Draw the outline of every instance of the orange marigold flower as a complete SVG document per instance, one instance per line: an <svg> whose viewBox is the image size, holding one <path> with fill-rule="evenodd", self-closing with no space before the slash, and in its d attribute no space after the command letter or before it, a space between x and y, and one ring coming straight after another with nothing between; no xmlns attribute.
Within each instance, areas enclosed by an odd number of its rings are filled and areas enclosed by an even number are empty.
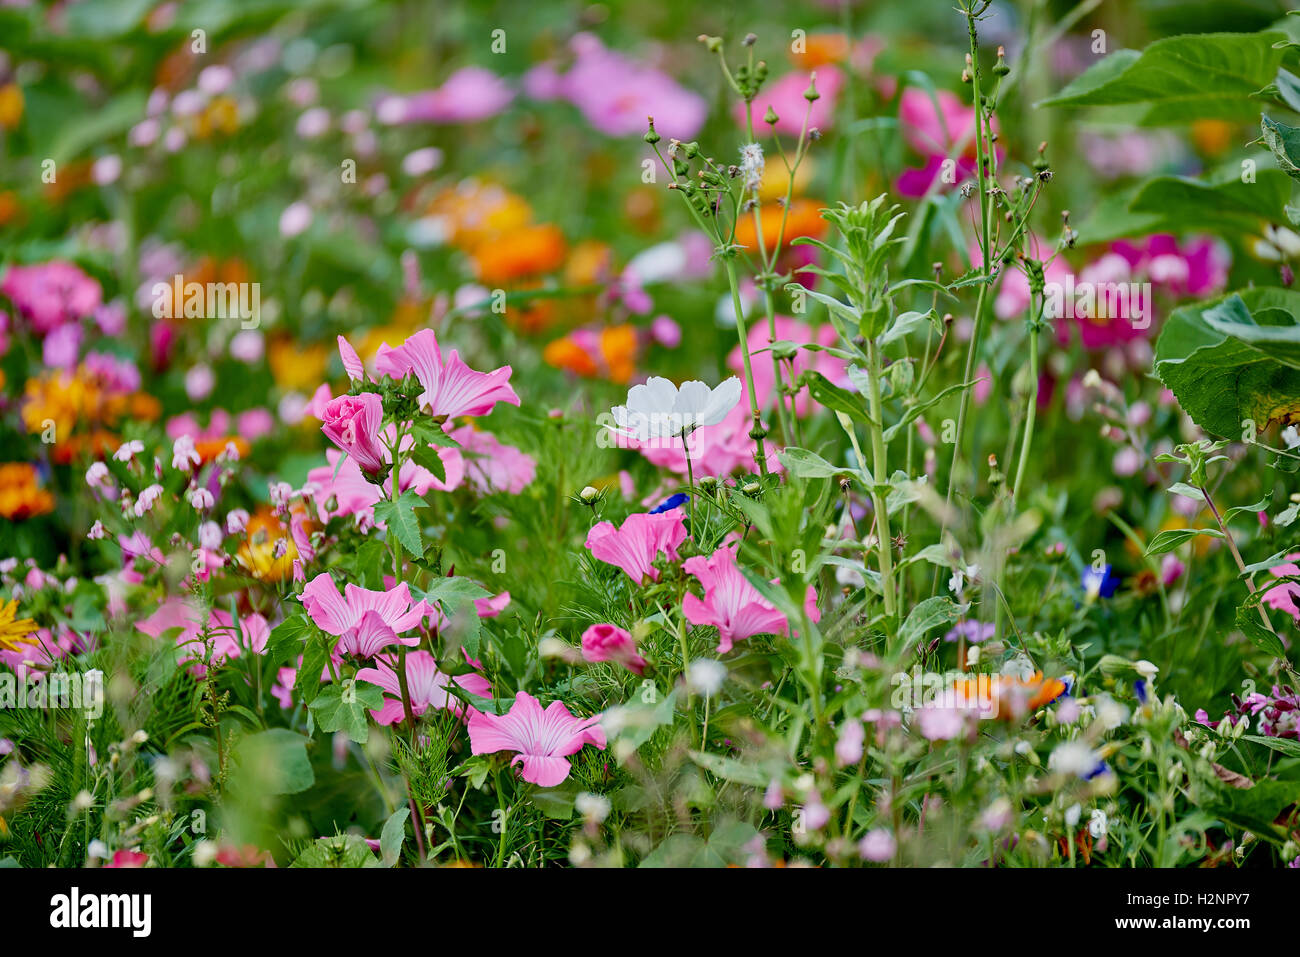
<svg viewBox="0 0 1300 957"><path fill-rule="evenodd" d="M770 204L762 208L760 214L765 248L772 251L780 238L783 250L796 238L803 237L820 238L825 232L828 225L819 213L825 204L815 200L799 199L791 202L787 217L783 208L776 204ZM752 215L741 217L736 226L736 243L752 250L758 250L757 236ZM782 239L782 228L783 218L785 225Z"/></svg>
<svg viewBox="0 0 1300 957"><path fill-rule="evenodd" d="M475 263L478 281L488 284L503 284L526 277L552 272L563 264L567 249L563 234L557 226L549 224L524 227L485 241L476 246L471 254Z"/></svg>
<svg viewBox="0 0 1300 957"><path fill-rule="evenodd" d="M812 33L803 38L803 52L791 52L791 58L798 67L805 70L813 70L820 66L842 62L848 57L851 49L849 38L844 33Z"/></svg>
<svg viewBox="0 0 1300 957"><path fill-rule="evenodd" d="M36 469L29 463L0 463L0 516L12 522L51 512L54 507L54 499L51 493L38 485Z"/></svg>

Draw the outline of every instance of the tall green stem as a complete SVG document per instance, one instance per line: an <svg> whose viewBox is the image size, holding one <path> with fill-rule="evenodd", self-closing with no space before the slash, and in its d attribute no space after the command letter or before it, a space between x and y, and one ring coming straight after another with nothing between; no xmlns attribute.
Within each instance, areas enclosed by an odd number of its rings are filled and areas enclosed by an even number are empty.
<svg viewBox="0 0 1300 957"><path fill-rule="evenodd" d="M897 614L892 552L892 542L886 497L883 491L888 480L886 447L884 440L880 380L882 372L879 350L875 342L869 340L866 345L868 360L870 430L873 460L873 478L871 492L876 519L877 543L885 613L891 619Z"/></svg>
<svg viewBox="0 0 1300 957"><path fill-rule="evenodd" d="M768 470L760 409L754 383L744 312L740 297L734 262L732 258L725 259L728 280L732 297L740 348L743 359L745 382L749 394L752 419L752 433L756 443L755 458L764 477L768 474Z"/></svg>

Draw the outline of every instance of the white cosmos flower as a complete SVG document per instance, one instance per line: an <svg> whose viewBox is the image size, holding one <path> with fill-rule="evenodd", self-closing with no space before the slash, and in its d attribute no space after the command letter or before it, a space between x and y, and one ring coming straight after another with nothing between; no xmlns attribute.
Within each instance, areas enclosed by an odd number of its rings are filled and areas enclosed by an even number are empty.
<svg viewBox="0 0 1300 957"><path fill-rule="evenodd" d="M687 381L678 387L664 377L650 377L645 384L633 386L629 391L626 405L613 407L612 414L619 432L643 442L659 438L673 438L701 427L719 424L741 399L742 387L739 379L733 376L714 388L701 381Z"/></svg>

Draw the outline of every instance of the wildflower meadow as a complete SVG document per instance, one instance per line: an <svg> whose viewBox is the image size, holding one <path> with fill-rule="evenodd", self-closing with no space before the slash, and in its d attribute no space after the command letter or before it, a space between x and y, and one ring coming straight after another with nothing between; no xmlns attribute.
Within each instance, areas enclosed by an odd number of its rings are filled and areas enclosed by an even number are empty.
<svg viewBox="0 0 1300 957"><path fill-rule="evenodd" d="M1300 870L1300 291L1300 20L1283 0L816 0L732 5L340 0L8 0L0 14L0 870L99 869L362 868L972 868ZM76 889L50 925L87 927Z"/></svg>

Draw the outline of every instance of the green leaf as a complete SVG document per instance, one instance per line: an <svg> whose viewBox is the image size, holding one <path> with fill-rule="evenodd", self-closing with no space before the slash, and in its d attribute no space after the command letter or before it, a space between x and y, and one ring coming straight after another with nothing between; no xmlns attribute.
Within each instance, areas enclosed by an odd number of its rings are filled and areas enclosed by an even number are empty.
<svg viewBox="0 0 1300 957"><path fill-rule="evenodd" d="M937 317L932 309L925 312L908 311L897 315L878 339L878 343L882 346L903 338L912 332L928 325L937 325Z"/></svg>
<svg viewBox="0 0 1300 957"><path fill-rule="evenodd" d="M691 750L688 755L698 765L718 777L731 782L756 787L765 787L770 777L755 764L706 752Z"/></svg>
<svg viewBox="0 0 1300 957"><path fill-rule="evenodd" d="M383 499L374 506L375 520L384 522L390 534L395 535L398 541L410 554L419 557L423 556L423 546L420 529L420 524L415 514L418 508L426 507L427 503L413 489L408 489L395 500Z"/></svg>
<svg viewBox="0 0 1300 957"><path fill-rule="evenodd" d="M409 456L414 463L430 472L439 482L445 485L447 481L445 464L436 450L428 445L416 443L409 451Z"/></svg>
<svg viewBox="0 0 1300 957"><path fill-rule="evenodd" d="M1121 50L1106 57L1055 95L1037 105L1075 107L1144 104L1149 107L1142 118L1145 125L1177 124L1200 119L1234 119L1253 115L1257 108L1255 94L1275 79L1284 52L1273 45L1286 37L1277 31L1251 34L1227 33L1184 35L1164 38L1151 43L1143 51Z"/></svg>
<svg viewBox="0 0 1300 957"><path fill-rule="evenodd" d="M1204 430L1218 436L1238 437L1243 433L1245 420L1252 421L1257 431L1300 410L1300 293L1272 287L1242 290L1216 302L1191 304L1172 311L1156 344L1155 374L1173 391L1183 409Z"/></svg>
<svg viewBox="0 0 1300 957"><path fill-rule="evenodd" d="M353 679L347 679L339 683L329 685L322 689L309 706L321 730L328 733L343 731L356 743L363 744L367 741L369 729L367 710L380 710L383 705L383 690L378 686Z"/></svg>
<svg viewBox="0 0 1300 957"><path fill-rule="evenodd" d="M308 790L315 782L314 774L306 748L309 738L284 728L275 728L241 738L234 750L233 760L243 772L257 781L258 790L267 794L293 794Z"/></svg>
<svg viewBox="0 0 1300 957"><path fill-rule="evenodd" d="M1286 660L1285 648L1277 635L1264 627L1256 607L1241 607L1236 610L1235 625L1257 647L1274 658Z"/></svg>
<svg viewBox="0 0 1300 957"><path fill-rule="evenodd" d="M800 377L800 385L806 385L811 396L823 406L832 411L841 412L860 422L870 425L872 421L866 410L862 397L832 383L822 374L808 369Z"/></svg>
<svg viewBox="0 0 1300 957"><path fill-rule="evenodd" d="M409 807L402 807L393 813L386 821L381 832L380 841L381 863L386 867L392 867L398 862L405 837L405 824L410 814Z"/></svg>
<svg viewBox="0 0 1300 957"><path fill-rule="evenodd" d="M954 622L969 609L969 604L958 604L945 596L935 596L921 601L911 609L899 630L899 639L901 646L905 648L924 637L933 628Z"/></svg>
<svg viewBox="0 0 1300 957"><path fill-rule="evenodd" d="M796 447L789 447L779 451L779 458L791 474L803 478L829 478L848 473L852 470L835 466L811 451Z"/></svg>
<svg viewBox="0 0 1300 957"><path fill-rule="evenodd" d="M1152 540L1144 553L1149 556L1164 554L1173 550L1195 537L1203 535L1220 539L1224 537L1220 531L1213 529L1172 529L1159 532Z"/></svg>
<svg viewBox="0 0 1300 957"><path fill-rule="evenodd" d="M1242 736L1243 740L1254 742L1291 757L1300 758L1300 743L1294 740L1274 737L1247 734Z"/></svg>
<svg viewBox="0 0 1300 957"><path fill-rule="evenodd" d="M1274 121L1265 115L1261 119L1262 138L1264 143L1273 153L1277 159L1280 169L1294 179L1300 180L1300 128L1288 126Z"/></svg>
<svg viewBox="0 0 1300 957"><path fill-rule="evenodd" d="M382 866L379 860L374 856L365 840L356 834L347 834L334 837L320 838L313 842L292 862L291 867L317 868L365 868Z"/></svg>
<svg viewBox="0 0 1300 957"><path fill-rule="evenodd" d="M266 658L274 664L279 665L297 658L304 650L305 643L317 634L316 626L304 612L287 618L272 630L268 639L266 650Z"/></svg>

